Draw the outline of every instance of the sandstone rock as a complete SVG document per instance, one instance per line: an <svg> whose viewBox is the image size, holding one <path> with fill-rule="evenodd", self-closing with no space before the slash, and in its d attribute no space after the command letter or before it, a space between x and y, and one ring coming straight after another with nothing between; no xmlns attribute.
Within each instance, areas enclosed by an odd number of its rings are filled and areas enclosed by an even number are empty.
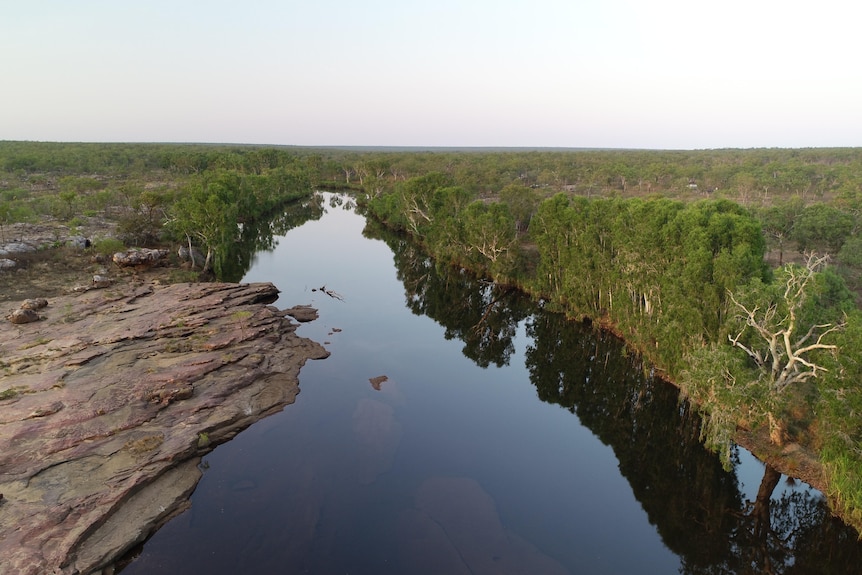
<svg viewBox="0 0 862 575"><path fill-rule="evenodd" d="M43 298L36 298L32 299L28 299L21 303L21 309L40 310L48 305L47 299Z"/></svg>
<svg viewBox="0 0 862 575"><path fill-rule="evenodd" d="M16 309L5 318L14 324L24 324L36 322L40 320L40 315L31 309L24 308L20 309Z"/></svg>
<svg viewBox="0 0 862 575"><path fill-rule="evenodd" d="M93 288L102 288L110 286L113 283L112 279L106 276L97 274L93 276Z"/></svg>
<svg viewBox="0 0 862 575"><path fill-rule="evenodd" d="M307 305L298 305L284 311L284 314L293 318L302 323L312 321L318 318L317 310Z"/></svg>
<svg viewBox="0 0 862 575"><path fill-rule="evenodd" d="M12 255L28 253L36 251L36 247L27 243L21 242L13 242L0 246L0 257L7 257Z"/></svg>
<svg viewBox="0 0 862 575"><path fill-rule="evenodd" d="M143 248L139 249L128 250L124 252L118 252L114 254L112 259L115 264L121 267L148 266L154 265L168 255L168 250Z"/></svg>
<svg viewBox="0 0 862 575"><path fill-rule="evenodd" d="M84 249L89 247L92 245L89 239L82 236L73 236L66 241L66 245L78 249Z"/></svg>
<svg viewBox="0 0 862 575"><path fill-rule="evenodd" d="M53 298L41 321L24 331L6 323L0 325L0 355L7 367L0 383L0 457L0 523L0 575L17 575L90 573L110 568L114 560L146 538L156 526L188 505L187 499L201 474L196 466L200 456L257 420L282 409L298 394L297 375L304 361L328 356L323 346L295 335L296 325L269 304L279 291L270 284L215 284L117 285L109 292L95 290ZM243 311L241 326L234 317Z"/></svg>

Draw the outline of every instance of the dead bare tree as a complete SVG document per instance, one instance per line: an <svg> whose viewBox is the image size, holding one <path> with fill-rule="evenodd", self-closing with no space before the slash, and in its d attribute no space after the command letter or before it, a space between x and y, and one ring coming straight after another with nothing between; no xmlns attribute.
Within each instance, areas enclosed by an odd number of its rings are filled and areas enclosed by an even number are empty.
<svg viewBox="0 0 862 575"><path fill-rule="evenodd" d="M421 199L414 195L405 199L406 203L406 214L409 224L409 228L414 234L419 235L419 230L420 226L426 223L431 224L434 220L429 213L430 211L423 198Z"/></svg>
<svg viewBox="0 0 862 575"><path fill-rule="evenodd" d="M826 265L829 256L821 256L811 253L807 257L805 266L791 265L785 266L786 278L783 301L772 301L764 308L757 304L747 306L730 293L730 299L737 309L742 326L736 335L728 335L731 344L743 350L769 378L770 387L773 392L780 392L791 385L802 383L828 370L809 359L811 353L820 350L835 350L836 346L824 342L824 338L829 334L844 328L846 322L811 325L806 331L798 325L800 312L806 300L810 284L816 273ZM753 341L742 339L750 328L755 334Z"/></svg>

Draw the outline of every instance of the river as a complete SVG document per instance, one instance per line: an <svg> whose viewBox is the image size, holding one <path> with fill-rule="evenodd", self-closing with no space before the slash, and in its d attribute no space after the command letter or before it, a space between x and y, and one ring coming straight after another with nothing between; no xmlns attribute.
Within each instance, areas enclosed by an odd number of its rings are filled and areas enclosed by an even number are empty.
<svg viewBox="0 0 862 575"><path fill-rule="evenodd" d="M324 215L292 229L255 254L243 281L271 281L281 289L279 308L308 303L319 309L320 319L301 326L298 333L325 344L332 356L303 367L297 403L259 422L204 457L202 479L192 497L191 508L166 524L139 549L123 574L311 573L316 574L526 573L653 574L674 573L855 573L862 556L854 531L829 516L820 493L783 476L768 500L756 500L766 469L745 450L738 450L736 467L729 473L698 443L699 421L671 386L651 377L638 358L628 355L622 342L566 320L516 293L452 269L439 269L406 240L372 229L343 196L324 195Z"/></svg>

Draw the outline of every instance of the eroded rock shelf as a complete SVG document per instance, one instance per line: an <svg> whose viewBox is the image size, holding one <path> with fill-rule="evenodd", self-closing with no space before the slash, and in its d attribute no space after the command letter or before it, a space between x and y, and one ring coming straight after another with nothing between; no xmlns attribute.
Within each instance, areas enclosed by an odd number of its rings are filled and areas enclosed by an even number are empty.
<svg viewBox="0 0 862 575"><path fill-rule="evenodd" d="M97 573L183 508L200 477L198 464L202 455L256 421L292 403L298 391L298 371L308 359L323 359L329 354L321 345L296 335L289 313L271 306L279 291L272 284L121 285L53 298L39 311L40 321L18 325L3 320L0 339L0 574ZM313 318L305 308L302 320Z"/></svg>

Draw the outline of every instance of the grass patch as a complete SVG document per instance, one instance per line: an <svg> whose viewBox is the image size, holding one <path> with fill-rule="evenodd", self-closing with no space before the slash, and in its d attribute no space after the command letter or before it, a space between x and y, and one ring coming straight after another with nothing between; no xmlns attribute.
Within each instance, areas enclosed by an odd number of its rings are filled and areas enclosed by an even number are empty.
<svg viewBox="0 0 862 575"><path fill-rule="evenodd" d="M17 398L16 397L27 391L27 387L14 387L1 391L0 392L0 401Z"/></svg>
<svg viewBox="0 0 862 575"><path fill-rule="evenodd" d="M127 449L134 455L138 456L151 451L159 447L164 441L164 434L157 434L155 435L148 436L135 440L129 440L123 447Z"/></svg>
<svg viewBox="0 0 862 575"><path fill-rule="evenodd" d="M197 444L198 448L204 448L210 445L211 441L208 433L204 432L199 432L198 437Z"/></svg>
<svg viewBox="0 0 862 575"><path fill-rule="evenodd" d="M850 438L835 437L822 450L820 454L826 478L827 490L826 494L836 509L840 511L844 520L862 533L862 458L857 446L847 445L847 442L854 443Z"/></svg>
<svg viewBox="0 0 862 575"><path fill-rule="evenodd" d="M180 283L197 283L200 278L199 272L193 270L173 269L170 272L167 278L167 283L171 284Z"/></svg>
<svg viewBox="0 0 862 575"><path fill-rule="evenodd" d="M193 350L193 346L191 342L185 339L171 339L164 343L162 350L165 353L185 353Z"/></svg>
<svg viewBox="0 0 862 575"><path fill-rule="evenodd" d="M21 350L25 350L42 345L49 343L53 339L41 337L34 341L27 344L22 345L19 349Z"/></svg>

